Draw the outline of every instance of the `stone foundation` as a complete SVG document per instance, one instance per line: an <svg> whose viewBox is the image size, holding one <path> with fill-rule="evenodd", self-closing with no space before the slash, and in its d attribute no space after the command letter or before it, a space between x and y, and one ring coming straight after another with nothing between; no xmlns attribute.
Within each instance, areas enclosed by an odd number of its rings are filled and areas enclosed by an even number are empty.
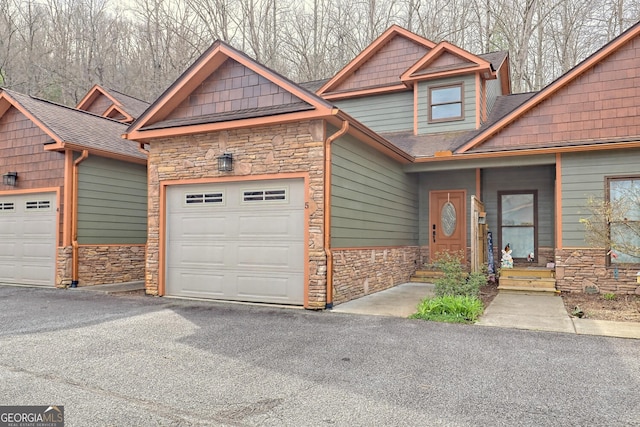
<svg viewBox="0 0 640 427"><path fill-rule="evenodd" d="M72 277L72 246L67 246L63 247L57 247L56 270L56 276L55 283L56 287L67 287L71 285Z"/></svg>
<svg viewBox="0 0 640 427"><path fill-rule="evenodd" d="M135 245L81 245L78 249L79 262L78 266L79 270L78 285L83 286L140 281L144 281L145 251L145 245L139 244ZM58 253L56 277L56 286L67 286L71 284L72 276L72 246L58 248Z"/></svg>
<svg viewBox="0 0 640 427"><path fill-rule="evenodd" d="M333 296L334 304L338 304L389 288L407 282L420 263L421 248L417 247L374 248L366 249L333 249Z"/></svg>
<svg viewBox="0 0 640 427"><path fill-rule="evenodd" d="M639 267L631 268L606 266L606 255L604 249L580 249L570 249L556 250L555 256L556 288L561 291L570 292L591 292L625 294L640 294L640 287L635 279Z"/></svg>

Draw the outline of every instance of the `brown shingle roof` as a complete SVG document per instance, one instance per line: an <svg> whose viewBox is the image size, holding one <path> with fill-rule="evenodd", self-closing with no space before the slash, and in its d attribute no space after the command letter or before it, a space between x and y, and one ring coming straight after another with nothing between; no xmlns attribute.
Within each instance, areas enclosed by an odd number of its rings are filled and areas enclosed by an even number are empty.
<svg viewBox="0 0 640 427"><path fill-rule="evenodd" d="M493 124L533 96L536 93L524 93L501 96L497 98L491 113L486 123L479 129L475 130L429 134L415 135L411 132L405 132L383 133L381 135L396 146L414 157L433 157L437 151L449 151L454 152L463 145L485 129Z"/></svg>
<svg viewBox="0 0 640 427"><path fill-rule="evenodd" d="M476 55L479 57L491 63L494 70L498 70L499 66L502 64L508 55L508 51L496 51L498 52L493 52L482 54Z"/></svg>
<svg viewBox="0 0 640 427"><path fill-rule="evenodd" d="M89 150L97 150L120 155L137 158L147 158L137 148L136 144L121 138L127 126L119 122L90 113L5 89L1 89L37 119L62 141Z"/></svg>
<svg viewBox="0 0 640 427"><path fill-rule="evenodd" d="M263 117L280 114L312 110L314 107L304 102L293 103L253 108L241 110L202 115L191 117L164 120L142 128L148 130L185 126L209 123L215 123L245 119Z"/></svg>
<svg viewBox="0 0 640 427"><path fill-rule="evenodd" d="M114 89L108 88L109 94L115 98L122 104L122 109L132 116L135 119L141 115L150 105L150 103L130 96Z"/></svg>
<svg viewBox="0 0 640 427"><path fill-rule="evenodd" d="M331 79L325 79L317 80L313 81L305 82L298 83L299 86L309 91L314 93L330 80Z"/></svg>

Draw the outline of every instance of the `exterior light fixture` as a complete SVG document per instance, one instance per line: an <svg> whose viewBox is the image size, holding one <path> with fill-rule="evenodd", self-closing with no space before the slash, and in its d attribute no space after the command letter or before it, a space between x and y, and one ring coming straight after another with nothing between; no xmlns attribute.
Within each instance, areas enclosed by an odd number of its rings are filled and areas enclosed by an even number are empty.
<svg viewBox="0 0 640 427"><path fill-rule="evenodd" d="M224 172L233 170L233 157L231 153L224 153L224 154L220 156L217 158L218 162L218 171Z"/></svg>
<svg viewBox="0 0 640 427"><path fill-rule="evenodd" d="M3 184L9 186L15 187L16 185L18 173L16 172L9 172L3 175Z"/></svg>

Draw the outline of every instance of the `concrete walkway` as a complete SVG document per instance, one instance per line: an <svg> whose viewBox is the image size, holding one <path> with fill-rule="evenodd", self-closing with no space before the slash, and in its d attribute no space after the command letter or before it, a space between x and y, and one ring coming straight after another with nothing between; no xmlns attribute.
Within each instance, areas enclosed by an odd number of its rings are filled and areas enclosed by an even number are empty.
<svg viewBox="0 0 640 427"><path fill-rule="evenodd" d="M416 307L423 299L434 295L434 285L427 283L406 283L383 291L372 294L335 306L331 311L338 313L345 313L375 315L399 317L407 317L416 312Z"/></svg>
<svg viewBox="0 0 640 427"><path fill-rule="evenodd" d="M510 293L499 293L494 299L476 324L481 326L509 328L590 335L640 339L640 322L618 322L573 318L568 315L561 297L554 295L537 295ZM434 285L422 283L406 283L396 287L341 304L332 309L332 312L403 317L407 317L415 312L419 302L426 297L434 295Z"/></svg>

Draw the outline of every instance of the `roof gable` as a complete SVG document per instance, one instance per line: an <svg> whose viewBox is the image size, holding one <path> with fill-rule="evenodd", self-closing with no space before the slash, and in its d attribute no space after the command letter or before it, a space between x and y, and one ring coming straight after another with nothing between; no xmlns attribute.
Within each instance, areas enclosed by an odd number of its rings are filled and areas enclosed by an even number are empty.
<svg viewBox="0 0 640 427"><path fill-rule="evenodd" d="M123 109L115 105L111 105L102 115L105 117L125 123L130 123L135 119Z"/></svg>
<svg viewBox="0 0 640 427"><path fill-rule="evenodd" d="M86 94L76 107L77 109L89 112L123 122L130 122L143 113L149 105L148 103L114 90L104 88L96 84Z"/></svg>
<svg viewBox="0 0 640 427"><path fill-rule="evenodd" d="M281 106L295 104L305 109L312 107L297 96L229 57L225 62L208 77L172 111L165 117L167 121L190 118L215 114L231 113L243 110L263 108L276 108Z"/></svg>
<svg viewBox="0 0 640 427"><path fill-rule="evenodd" d="M222 41L217 41L166 90L128 130L127 139L138 139L212 131L224 127L241 127L245 125L265 124L272 121L297 120L304 118L323 117L331 114L332 106L322 99L255 61Z"/></svg>
<svg viewBox="0 0 640 427"><path fill-rule="evenodd" d="M356 92L362 90L377 88L381 91L405 88L398 76L436 45L434 43L394 24L381 35L316 92L327 99L339 98L343 94Z"/></svg>
<svg viewBox="0 0 640 427"><path fill-rule="evenodd" d="M122 123L81 110L64 106L2 88L0 95L0 115L4 115L12 106L37 126L53 140L54 144L49 144L44 148L51 151L68 149L81 150L87 150L104 156L142 163L146 163L146 156L139 151L134 144L121 138L121 136L126 127Z"/></svg>
<svg viewBox="0 0 640 427"><path fill-rule="evenodd" d="M103 115L111 105L120 105L117 99L116 99L103 88L99 85L95 84L77 105L76 108L80 110L88 111L99 115Z"/></svg>
<svg viewBox="0 0 640 427"><path fill-rule="evenodd" d="M514 110L459 148L457 153L565 146L621 141L640 137L640 122L637 114L640 109L640 102L636 94L640 83L640 75L636 72L640 53L640 21L540 91Z"/></svg>
<svg viewBox="0 0 640 427"><path fill-rule="evenodd" d="M472 72L483 72L484 78L495 78L495 73L490 62L478 56L472 54L446 41L441 42L404 72L401 77L403 83L426 79Z"/></svg>

